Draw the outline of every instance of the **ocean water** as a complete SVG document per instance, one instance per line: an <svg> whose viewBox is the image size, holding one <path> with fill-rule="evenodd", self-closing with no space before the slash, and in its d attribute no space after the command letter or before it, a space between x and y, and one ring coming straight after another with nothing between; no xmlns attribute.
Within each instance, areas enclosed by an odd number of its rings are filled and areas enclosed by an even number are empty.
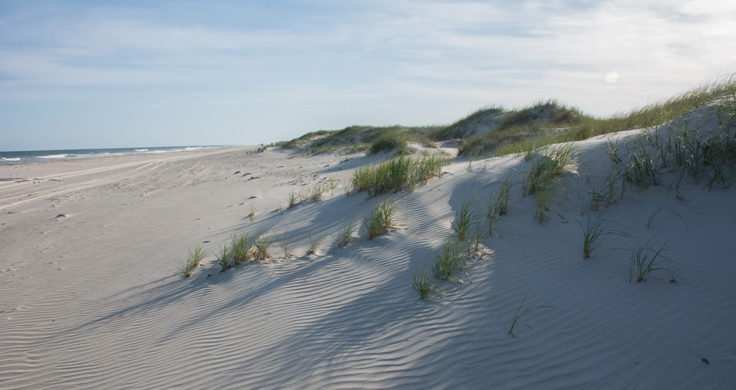
<svg viewBox="0 0 736 390"><path fill-rule="evenodd" d="M0 151L0 164L7 164L31 162L37 162L70 159L138 154L173 153L187 151L204 150L225 147L220 145L213 146L187 146L153 147L119 148L95 149L77 149L55 150L15 151Z"/></svg>

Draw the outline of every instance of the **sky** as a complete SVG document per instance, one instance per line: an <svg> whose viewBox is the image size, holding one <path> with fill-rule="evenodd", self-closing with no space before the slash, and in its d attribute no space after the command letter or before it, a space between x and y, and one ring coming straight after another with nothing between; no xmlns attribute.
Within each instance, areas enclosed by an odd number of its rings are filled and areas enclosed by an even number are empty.
<svg viewBox="0 0 736 390"><path fill-rule="evenodd" d="M399 0L315 1L68 1L0 0L0 150L22 150L149 146L258 144L284 140L318 129L338 129L353 125L447 125L482 107L496 105L513 108L552 98L596 116L612 115L658 101L736 71L736 1L623 0L619 1L403 1Z"/></svg>

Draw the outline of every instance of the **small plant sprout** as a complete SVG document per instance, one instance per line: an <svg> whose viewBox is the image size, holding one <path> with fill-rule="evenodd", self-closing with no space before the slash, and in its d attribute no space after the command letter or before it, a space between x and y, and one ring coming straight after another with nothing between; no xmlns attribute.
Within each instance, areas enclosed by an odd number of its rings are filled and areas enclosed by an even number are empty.
<svg viewBox="0 0 736 390"><path fill-rule="evenodd" d="M460 244L455 239L451 238L444 244L433 268L434 275L437 279L446 280L450 277L461 263L463 259L463 256Z"/></svg>
<svg viewBox="0 0 736 390"><path fill-rule="evenodd" d="M375 206L370 215L365 221L365 225L370 239L386 233L388 229L394 227L394 220L396 212L396 204L390 200L386 200Z"/></svg>
<svg viewBox="0 0 736 390"><path fill-rule="evenodd" d="M676 276L671 270L661 265L665 258L661 253L665 250L666 244L665 244L657 250L653 249L646 244L632 252L631 263L631 267L629 275L630 282L635 282L637 283L647 281L650 275L654 272L664 272L670 275L670 282L677 283Z"/></svg>
<svg viewBox="0 0 736 390"><path fill-rule="evenodd" d="M287 237L282 237L281 241L279 243L280 248L283 250L283 254L285 259L287 259L292 256L289 252L289 241Z"/></svg>
<svg viewBox="0 0 736 390"><path fill-rule="evenodd" d="M337 245L342 248L345 247L351 243L353 239L353 234L355 230L355 226L352 220L344 225L342 230L338 237L337 241Z"/></svg>
<svg viewBox="0 0 736 390"><path fill-rule="evenodd" d="M335 179L331 177L330 177L326 185L326 188L329 189L331 198L332 197L334 197L334 192L338 185L338 181Z"/></svg>
<svg viewBox="0 0 736 390"><path fill-rule="evenodd" d="M256 214L255 210L253 206L250 206L250 210L248 216L250 222L253 222L254 217Z"/></svg>
<svg viewBox="0 0 736 390"><path fill-rule="evenodd" d="M608 232L602 226L600 222L596 223L591 223L591 219L589 217L584 227L581 219L577 219L580 225L583 233L583 245L582 258L586 259L590 258L593 251L597 248L600 243L601 236L608 234Z"/></svg>
<svg viewBox="0 0 736 390"><path fill-rule="evenodd" d="M522 317L532 309L525 305L526 297L525 295L512 318L509 329L507 333L513 337L517 337L514 331L519 324ZM552 306L536 306L537 309L542 308L549 308Z"/></svg>
<svg viewBox="0 0 736 390"><path fill-rule="evenodd" d="M197 245L192 249L188 249L188 255L184 263L180 266L179 271L180 275L186 278L191 276L193 270L199 265L201 261L204 257L204 251L201 245Z"/></svg>
<svg viewBox="0 0 736 390"><path fill-rule="evenodd" d="M425 273L418 273L413 276L412 287L416 290L419 295L420 299L425 300L429 298L434 291L434 287L431 281L429 276Z"/></svg>
<svg viewBox="0 0 736 390"><path fill-rule="evenodd" d="M472 227L478 223L478 217L472 210L472 201L465 201L458 212L457 211L456 217L453 223L453 229L457 234L457 236L460 241L464 241L470 233Z"/></svg>
<svg viewBox="0 0 736 390"><path fill-rule="evenodd" d="M512 318L509 329L507 333L513 337L517 337L515 336L514 331L520 320L523 315L527 313L530 309L527 307L525 307L526 296L525 296L518 307Z"/></svg>
<svg viewBox="0 0 736 390"><path fill-rule="evenodd" d="M262 261L267 259L270 257L268 251L273 242L268 236L262 236L257 239L253 245L253 259L257 261Z"/></svg>
<svg viewBox="0 0 736 390"><path fill-rule="evenodd" d="M306 253L306 255L314 255L318 254L318 248L323 237L319 236L314 236L310 234L308 240L309 244L309 248Z"/></svg>

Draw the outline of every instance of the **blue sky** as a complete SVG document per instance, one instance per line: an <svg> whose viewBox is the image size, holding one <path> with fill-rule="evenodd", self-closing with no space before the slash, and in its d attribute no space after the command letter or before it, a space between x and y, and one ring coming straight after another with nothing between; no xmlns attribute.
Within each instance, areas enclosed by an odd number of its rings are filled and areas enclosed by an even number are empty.
<svg viewBox="0 0 736 390"><path fill-rule="evenodd" d="M255 144L287 139L316 129L338 129L352 124L393 125L448 124L485 105L516 107L551 97L595 115L610 115L656 101L736 70L736 1L483 1L341 1L0 1L0 150L220 144Z"/></svg>

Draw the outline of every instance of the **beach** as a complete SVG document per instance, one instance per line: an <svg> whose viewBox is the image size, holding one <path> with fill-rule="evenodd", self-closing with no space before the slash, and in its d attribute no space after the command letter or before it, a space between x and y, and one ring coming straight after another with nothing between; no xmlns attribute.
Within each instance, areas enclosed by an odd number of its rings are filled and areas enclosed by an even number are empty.
<svg viewBox="0 0 736 390"><path fill-rule="evenodd" d="M471 161L453 156L440 173L412 190L374 196L353 191L349 183L355 169L388 159L387 155L325 153L304 156L279 148L235 147L163 154L145 154L21 164L0 165L0 387L7 389L162 388L614 388L711 389L736 387L736 312L735 253L736 209L733 187L706 189L703 181L683 180L676 190L670 186L677 174L662 174L662 184L639 190L630 185L603 207L590 211L590 187L603 182L616 163L605 154L610 141L624 145L647 130L637 129L573 142L574 162L565 168L554 203L539 222L535 216L535 196L524 196L524 179L535 161L518 154ZM470 204L485 229L485 205L510 178L509 212L494 222L494 229L448 280L437 280L435 294L428 300L419 299L411 284L415 274L430 272L464 204ZM248 262L223 271L216 261L218 251L241 233L271 239L268 260ZM363 222L376 204L389 199L397 204L395 224L383 234L368 240ZM637 248L662 249L664 272L652 272L646 281L631 280L631 267ZM608 230L589 259L581 259L583 232L590 221L603 223ZM205 257L187 279L177 272L189 251L200 244ZM324 185L320 198L289 205L291 193L305 193L316 185ZM347 223L357 227L348 246L336 245Z"/></svg>

